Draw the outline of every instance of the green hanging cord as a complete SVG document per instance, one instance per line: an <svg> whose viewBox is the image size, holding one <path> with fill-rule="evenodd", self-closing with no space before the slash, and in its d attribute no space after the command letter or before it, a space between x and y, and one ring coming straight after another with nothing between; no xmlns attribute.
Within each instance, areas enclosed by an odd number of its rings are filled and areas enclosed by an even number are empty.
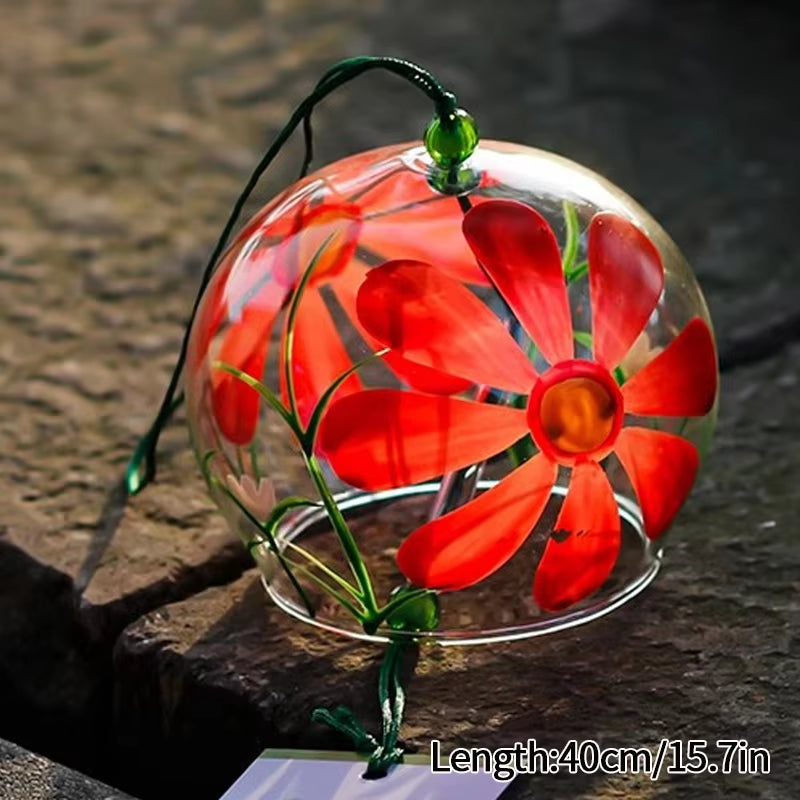
<svg viewBox="0 0 800 800"><path fill-rule="evenodd" d="M439 167L448 169L461 163L471 155L478 143L479 135L475 121L466 111L458 108L455 95L445 89L431 73L408 61L388 57L381 60L381 66L407 78L428 94L436 105L436 114L424 133L424 143L430 155ZM348 70L357 70L356 75L373 67L375 58L370 57L355 57L338 63L324 74L317 83L316 90L324 87L327 82ZM305 177L313 159L313 147L311 122L312 110L310 108L303 120L303 128L305 144L305 155L299 178Z"/></svg>
<svg viewBox="0 0 800 800"><path fill-rule="evenodd" d="M150 428L138 444L126 468L125 483L128 495L134 495L152 481L156 472L156 450L161 431L183 399L178 389L186 357L190 332L203 294L246 202L260 179L297 127L302 123L306 139L306 153L303 169L308 170L313 152L311 138L311 112L316 105L337 88L371 69L384 69L407 80L422 90L434 103L436 116L425 135L426 146L435 162L441 166L453 167L453 158L466 158L477 143L477 129L473 137L469 134L471 117L458 108L455 95L445 90L432 74L410 62L390 57L358 57L340 62L325 74L312 93L302 101L256 167L236 201L229 217L206 265L185 331L176 365L159 410ZM466 146L474 140L471 150Z"/></svg>
<svg viewBox="0 0 800 800"><path fill-rule="evenodd" d="M312 121L312 115L313 109L309 109L303 119L304 157L298 179L306 177L314 157ZM348 59L348 60L340 62L326 72L317 83L315 87L315 91L320 89L325 83L328 80L343 69L347 63L356 59Z"/></svg>
<svg viewBox="0 0 800 800"><path fill-rule="evenodd" d="M406 696L401 678L404 656L408 648L417 644L394 639L388 646L380 669L378 690L381 715L381 736L380 741L366 731L350 710L341 705L332 712L322 708L315 709L311 714L314 721L324 723L350 738L356 751L363 755L369 755L368 765L363 778L368 779L377 779L385 777L391 767L403 760L404 748L398 745L399 732L404 713Z"/></svg>
<svg viewBox="0 0 800 800"><path fill-rule="evenodd" d="M381 669L379 680L379 697L382 719L382 734L380 746L374 750L369 760L367 769L364 775L365 779L377 779L385 777L391 765L401 762L404 751L402 747L396 746L405 708L405 692L400 679L404 643L394 640L388 646Z"/></svg>

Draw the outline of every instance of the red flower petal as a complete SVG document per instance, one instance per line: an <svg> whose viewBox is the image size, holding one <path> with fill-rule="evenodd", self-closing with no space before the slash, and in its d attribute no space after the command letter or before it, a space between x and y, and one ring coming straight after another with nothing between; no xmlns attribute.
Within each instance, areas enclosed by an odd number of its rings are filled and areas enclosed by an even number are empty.
<svg viewBox="0 0 800 800"><path fill-rule="evenodd" d="M318 286L334 278L346 268L354 255L361 226L360 208L352 204L338 203L325 203L312 208L304 207L297 210L291 233L277 245L275 275L284 285L292 288L315 259L314 270L310 279L310 285Z"/></svg>
<svg viewBox="0 0 800 800"><path fill-rule="evenodd" d="M589 281L593 324L593 342L594 358L610 370L620 363L643 329L656 306L664 285L664 271L660 254L646 235L628 220L614 213L606 212L596 214L589 225L588 238Z"/></svg>
<svg viewBox="0 0 800 800"><path fill-rule="evenodd" d="M680 436L639 427L627 427L622 430L615 446L615 451L630 479L642 510L645 530L649 538L654 539L661 535L671 524L687 497L694 482L699 464L699 457L696 447L690 442Z"/></svg>
<svg viewBox="0 0 800 800"><path fill-rule="evenodd" d="M320 449L340 478L354 487L380 489L417 483L485 459L504 450L528 432L525 411L504 406L481 404L449 397L419 394L403 390L377 389L355 393L335 401L324 416L318 439Z"/></svg>
<svg viewBox="0 0 800 800"><path fill-rule="evenodd" d="M299 415L303 424L307 424L321 396L337 378L352 367L353 363L344 346L328 309L320 293L313 289L307 289L300 302L295 322L292 359L293 380ZM360 390L363 384L357 374L353 374L343 383L334 396L339 397ZM280 379L282 397L287 404L288 398L282 354L281 355Z"/></svg>
<svg viewBox="0 0 800 800"><path fill-rule="evenodd" d="M415 585L434 589L458 590L479 582L500 568L517 552L537 522L549 498L557 473L557 466L540 453L512 472L495 486L460 508L424 525L412 533L399 548L397 559L400 570Z"/></svg>
<svg viewBox="0 0 800 800"><path fill-rule="evenodd" d="M618 510L611 486L601 467L595 461L587 461L576 466L573 470L568 491L555 526L555 530L548 541L535 575L533 587L534 598L541 608L548 611L556 611L567 607L587 597L599 589L611 573L617 558L621 540Z"/></svg>
<svg viewBox="0 0 800 800"><path fill-rule="evenodd" d="M423 261L434 265L452 277L461 281L484 285L488 282L462 235L461 227L463 212L456 197L437 193L429 184L426 174L404 170L385 178L356 200L364 215L364 224L358 244L380 259L389 260L398 259ZM475 196L471 199L473 203L483 202L483 198Z"/></svg>
<svg viewBox="0 0 800 800"><path fill-rule="evenodd" d="M371 335L409 360L476 382L522 394L529 392L537 377L533 367L501 323L477 297L461 284L429 265L410 261L393 261L371 270L358 293L357 310L359 319Z"/></svg>
<svg viewBox="0 0 800 800"><path fill-rule="evenodd" d="M240 320L232 324L226 332L216 359L239 369L259 381L263 378L271 332L276 316L275 308L264 309L253 305L245 309ZM257 426L260 398L256 391L231 374L215 368L211 374L211 402L213 415L222 434L234 444L245 445L252 440Z"/></svg>
<svg viewBox="0 0 800 800"><path fill-rule="evenodd" d="M404 358L395 351L390 351L384 355L383 359L387 366L405 383L411 388L420 392L445 395L458 394L464 392L473 385L472 381L450 375L442 371L421 365Z"/></svg>
<svg viewBox="0 0 800 800"><path fill-rule="evenodd" d="M391 351L385 355L383 360L399 379L417 391L436 394L455 394L463 392L472 385L472 381L450 375L443 371L417 364L403 357L397 351ZM368 268L356 262L337 278L331 287L334 291L337 299L358 333L373 350L379 350L384 346L365 329L358 318L356 297L361 284L367 275Z"/></svg>
<svg viewBox="0 0 800 800"><path fill-rule="evenodd" d="M703 416L711 410L716 399L718 377L716 355L712 335L705 321L697 317L692 319L668 347L626 382L621 389L627 413L649 416Z"/></svg>
<svg viewBox="0 0 800 800"><path fill-rule="evenodd" d="M574 358L574 351L571 317L559 248L551 228L540 214L524 204L509 200L490 200L470 210L464 218L463 232L477 258L528 334L551 364Z"/></svg>
<svg viewBox="0 0 800 800"><path fill-rule="evenodd" d="M228 312L228 306L225 297L227 274L219 271L212 278L204 293L203 298L192 326L192 332L187 353L186 368L189 375L196 373L207 356L210 344Z"/></svg>
<svg viewBox="0 0 800 800"><path fill-rule="evenodd" d="M286 293L292 290L303 270L309 264L323 244L328 243L316 264L311 283L318 285L341 271L354 255L361 222L359 208L353 205L341 202L322 203L312 207L310 203L313 197L304 196L287 208L276 210L272 204L254 218L238 236L230 251L224 257L220 270L233 261L229 279L226 285L226 299L236 314L268 280Z"/></svg>

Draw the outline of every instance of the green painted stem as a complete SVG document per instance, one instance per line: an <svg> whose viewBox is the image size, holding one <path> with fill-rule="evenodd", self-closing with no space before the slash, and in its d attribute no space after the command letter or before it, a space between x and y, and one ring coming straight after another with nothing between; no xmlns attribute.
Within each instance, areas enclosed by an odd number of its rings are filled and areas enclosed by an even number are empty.
<svg viewBox="0 0 800 800"><path fill-rule="evenodd" d="M283 350L283 360L284 378L289 404L289 411L293 419L299 422L299 415L296 400L292 362L296 318L299 311L300 302L303 296L316 266L328 245L335 235L331 233L318 249L303 273L298 284L294 289L292 299L287 313L284 333Z"/></svg>
<svg viewBox="0 0 800 800"><path fill-rule="evenodd" d="M275 555L290 582L306 607L308 614L312 619L315 615L315 611L305 591L292 572L276 542L272 531L269 527L264 525L246 508L229 488L212 478L216 482L218 487L229 496L253 525L266 536L270 548Z"/></svg>
<svg viewBox="0 0 800 800"><path fill-rule="evenodd" d="M360 601L360 595L359 591L343 578L338 573L331 569L309 551L292 541L286 541L286 548L295 552L332 580L354 598Z"/></svg>
<svg viewBox="0 0 800 800"><path fill-rule="evenodd" d="M378 606L371 579L366 565L361 557L359 549L339 508L325 480L320 467L313 453L309 453L304 450L304 457L307 469L325 507L334 529L340 541L346 558L361 593L361 600L367 612L365 627L378 613Z"/></svg>
<svg viewBox="0 0 800 800"><path fill-rule="evenodd" d="M584 260L574 267L570 273L566 273L566 281L568 285L573 283L586 275L588 271L588 261Z"/></svg>
<svg viewBox="0 0 800 800"><path fill-rule="evenodd" d="M289 559L286 559L287 563L291 565L293 569L304 574L306 578L310 580L322 589L322 590L335 599L360 622L364 620L364 614L337 590L332 587L325 581L314 573L308 568L300 564Z"/></svg>
<svg viewBox="0 0 800 800"><path fill-rule="evenodd" d="M566 231L566 239L564 247L562 260L564 273L568 276L572 273L574 263L578 250L579 223L575 207L571 202L565 200L562 205L564 214Z"/></svg>

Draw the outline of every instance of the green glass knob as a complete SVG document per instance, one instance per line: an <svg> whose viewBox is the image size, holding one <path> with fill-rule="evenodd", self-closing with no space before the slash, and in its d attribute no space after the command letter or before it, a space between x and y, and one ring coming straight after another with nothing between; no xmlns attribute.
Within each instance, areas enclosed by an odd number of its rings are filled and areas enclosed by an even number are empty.
<svg viewBox="0 0 800 800"><path fill-rule="evenodd" d="M474 151L479 141L479 132L474 118L463 109L458 108L444 118L437 116L432 120L425 131L424 142L427 151L436 164L443 169L450 169L464 162Z"/></svg>
<svg viewBox="0 0 800 800"><path fill-rule="evenodd" d="M432 592L410 600L402 605L388 617L387 621L392 630L416 632L433 631L439 624L439 603L438 596ZM402 586L395 589L391 594L391 600L412 591L419 591L411 587Z"/></svg>

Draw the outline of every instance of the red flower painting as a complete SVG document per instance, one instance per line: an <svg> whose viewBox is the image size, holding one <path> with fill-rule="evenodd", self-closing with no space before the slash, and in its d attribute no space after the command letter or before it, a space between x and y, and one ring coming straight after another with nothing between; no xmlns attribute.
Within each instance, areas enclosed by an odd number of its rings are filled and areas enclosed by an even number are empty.
<svg viewBox="0 0 800 800"><path fill-rule="evenodd" d="M204 333L189 355L189 370L202 364L214 335L228 321L216 359L260 381L263 377L277 320L290 302L304 270L319 256L299 306L293 334L292 369L300 419L306 423L321 395L353 363L323 294L328 291L371 350L380 345L359 322L355 305L357 292L370 268L368 261L379 262L393 257L399 252L434 261L452 278L478 284L487 283L459 230L462 212L456 199L432 191L424 175L389 166L384 174L365 174L359 156L344 162L337 184L324 180L312 181L293 198L291 207L277 205L258 215L244 228L211 285L196 326ZM211 376L211 410L222 437L236 445L247 445L254 439L259 417L259 394L227 371L213 370ZM403 383L422 391L449 394L465 390L470 382L390 353L385 362ZM340 397L362 388L361 378L353 373L336 394ZM413 229L415 236L400 235Z"/></svg>
<svg viewBox="0 0 800 800"><path fill-rule="evenodd" d="M527 399L523 408L404 389L357 390L332 402L320 429L319 447L339 477L353 486L373 490L418 483L490 458L530 436L538 451L491 488L463 506L412 531L396 555L401 572L416 586L448 591L465 588L493 574L521 548L544 511L561 467L570 470L568 491L535 572L532 592L540 608L554 612L590 596L608 579L620 550L621 526L613 491L602 464L613 453L622 465L638 499L647 536L655 540L670 525L694 483L699 457L695 446L684 437L649 427L643 417L700 417L712 410L717 394L716 355L711 332L703 318L690 318L665 348L620 385L613 374L646 327L664 289L664 268L658 251L642 230L615 213L596 213L588 227L588 278L592 325L592 359L576 358L571 312L558 244L551 228L538 212L514 200L488 200L466 212L462 231L475 259L549 366L539 371L492 310L456 277L423 260L394 260L369 270L357 294L356 311L361 328L397 358Z"/></svg>

